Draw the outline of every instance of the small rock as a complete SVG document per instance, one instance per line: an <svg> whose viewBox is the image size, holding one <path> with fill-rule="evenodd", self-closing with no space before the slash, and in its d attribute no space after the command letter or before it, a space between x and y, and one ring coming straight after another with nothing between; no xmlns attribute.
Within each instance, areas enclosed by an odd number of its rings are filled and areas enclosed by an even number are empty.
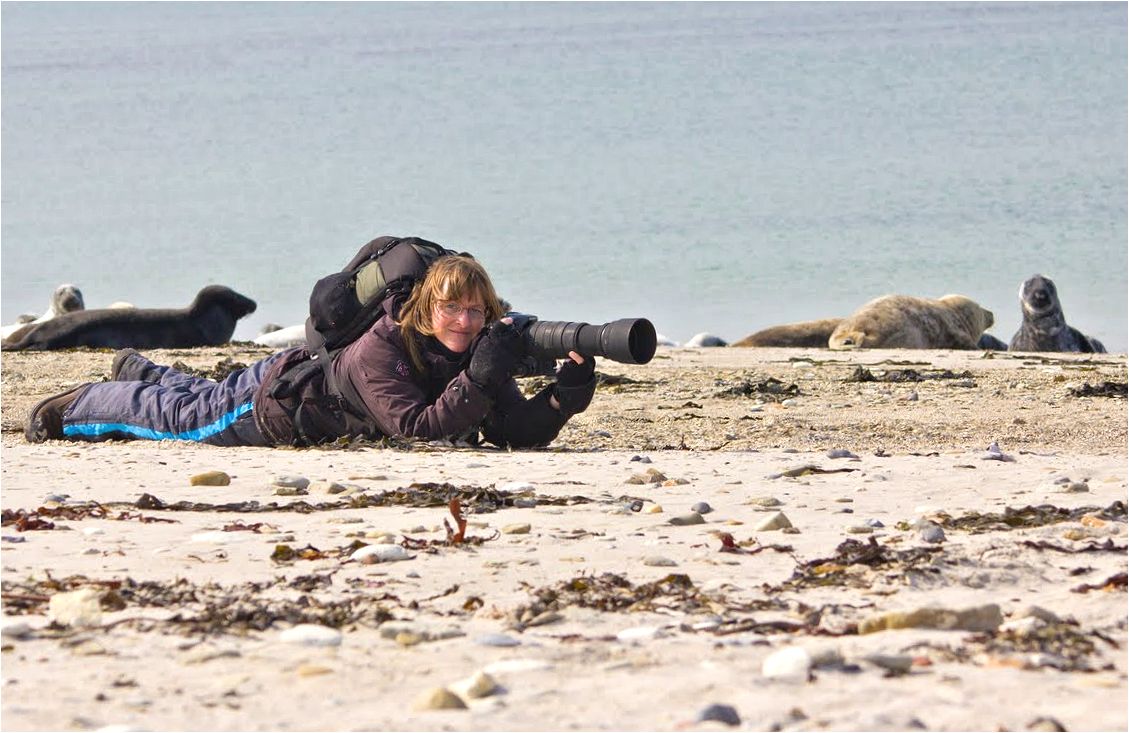
<svg viewBox="0 0 1129 733"><path fill-rule="evenodd" d="M6 639L17 638L21 638L30 633L30 627L28 623L20 619L5 616L0 624L0 636Z"/></svg>
<svg viewBox="0 0 1129 733"><path fill-rule="evenodd" d="M1090 491L1090 488L1086 482L1070 482L1064 486L1061 490L1064 493L1085 493Z"/></svg>
<svg viewBox="0 0 1129 733"><path fill-rule="evenodd" d="M826 456L831 459L839 459L843 458L856 459L859 457L850 451L845 449L831 449L826 452Z"/></svg>
<svg viewBox="0 0 1129 733"><path fill-rule="evenodd" d="M919 528L919 536L922 541L930 543L937 544L944 542L946 538L943 528L939 525L932 522L928 522Z"/></svg>
<svg viewBox="0 0 1129 733"><path fill-rule="evenodd" d="M978 632L996 631L1003 621L1000 609L996 603L958 610L936 607L928 607L905 611L890 612L870 617L860 622L857 629L860 635L886 630L910 628L927 628L945 630L960 630Z"/></svg>
<svg viewBox="0 0 1129 733"><path fill-rule="evenodd" d="M459 696L447 689L440 687L427 691L417 698L413 705L414 710L419 711L453 709L466 709L467 705Z"/></svg>
<svg viewBox="0 0 1129 733"><path fill-rule="evenodd" d="M449 685L450 690L465 700L470 699L477 699L487 697L500 691L500 686L493 676L483 671L478 671L469 677Z"/></svg>
<svg viewBox="0 0 1129 733"><path fill-rule="evenodd" d="M229 475L222 471L215 470L193 475L190 479L190 485L197 486L227 486L231 484L231 479Z"/></svg>
<svg viewBox="0 0 1129 733"><path fill-rule="evenodd" d="M913 657L909 655L872 654L864 657L864 660L881 668L896 674L904 674L909 672L913 664Z"/></svg>
<svg viewBox="0 0 1129 733"><path fill-rule="evenodd" d="M57 503L62 504L66 502L70 495L68 494L52 493L45 496L42 503Z"/></svg>
<svg viewBox="0 0 1129 733"><path fill-rule="evenodd" d="M746 504L768 508L776 507L782 505L782 502L777 498L770 496L763 497L754 497L745 502Z"/></svg>
<svg viewBox="0 0 1129 733"><path fill-rule="evenodd" d="M1027 731L1055 732L1064 732L1067 730L1063 724L1053 717L1041 716L1027 723Z"/></svg>
<svg viewBox="0 0 1129 733"><path fill-rule="evenodd" d="M881 528L885 527L884 523L880 519L873 518L865 520L865 524L870 527L875 528Z"/></svg>
<svg viewBox="0 0 1129 733"><path fill-rule="evenodd" d="M683 526L704 524L705 522L704 518L697 512L691 512L690 514L673 517L667 521L669 524L677 526Z"/></svg>
<svg viewBox="0 0 1129 733"><path fill-rule="evenodd" d="M340 631L329 627L316 624L299 624L282 632L279 636L279 640L283 642L311 646L339 646L342 642L342 635Z"/></svg>
<svg viewBox="0 0 1129 733"><path fill-rule="evenodd" d="M501 647L511 647L520 645L521 641L509 635L497 633L491 633L478 636L474 639L474 643L484 646Z"/></svg>
<svg viewBox="0 0 1129 733"><path fill-rule="evenodd" d="M51 596L48 606L48 618L59 625L79 627L100 625L102 616L100 598L100 593L92 588L83 588L77 591L57 593Z"/></svg>
<svg viewBox="0 0 1129 733"><path fill-rule="evenodd" d="M651 514L659 513L663 513L663 509L661 505L657 504L653 504L648 508L646 513L653 513Z"/></svg>
<svg viewBox="0 0 1129 733"><path fill-rule="evenodd" d="M630 460L632 462L639 462L649 464L653 461L649 457L645 456L634 455Z"/></svg>
<svg viewBox="0 0 1129 733"><path fill-rule="evenodd" d="M789 519L783 513L778 511L773 513L766 517L753 527L754 531L770 531L788 528L793 526Z"/></svg>
<svg viewBox="0 0 1129 733"><path fill-rule="evenodd" d="M691 508L692 511L697 513L701 515L707 514L713 511L712 507L708 503L704 502L696 502Z"/></svg>
<svg viewBox="0 0 1129 733"><path fill-rule="evenodd" d="M1014 457L1004 453L1000 450L997 442L994 440L984 453L980 456L981 460L995 460L1005 462L1013 462L1015 461Z"/></svg>
<svg viewBox="0 0 1129 733"><path fill-rule="evenodd" d="M321 676L321 675L333 673L333 669L322 665L312 664L302 664L297 668L296 672L298 676L303 677Z"/></svg>
<svg viewBox="0 0 1129 733"><path fill-rule="evenodd" d="M310 480L302 476L283 476L277 478L272 482L274 486L285 487L300 489L307 489L310 484Z"/></svg>
<svg viewBox="0 0 1129 733"><path fill-rule="evenodd" d="M669 558L661 556L649 556L643 559L644 566L661 567L673 567L677 566L677 562Z"/></svg>
<svg viewBox="0 0 1129 733"><path fill-rule="evenodd" d="M280 486L275 488L273 494L277 496L298 496L307 495L307 490L300 488L288 486Z"/></svg>
<svg viewBox="0 0 1129 733"><path fill-rule="evenodd" d="M775 651L767 657L762 664L762 675L769 678L795 682L807 682L812 664L812 659L809 653L802 647L791 646Z"/></svg>
<svg viewBox="0 0 1129 733"><path fill-rule="evenodd" d="M321 481L309 484L308 489L316 493L322 493L330 495L334 495L344 493L349 488L344 485L334 481Z"/></svg>
<svg viewBox="0 0 1129 733"><path fill-rule="evenodd" d="M531 530L531 525L528 523L521 523L519 524L510 524L502 527L501 532L504 534L518 535L516 534L529 534Z"/></svg>
<svg viewBox="0 0 1129 733"><path fill-rule="evenodd" d="M644 641L654 639L660 637L663 633L661 627L653 626L638 626L622 630L616 634L617 640L626 642L629 641Z"/></svg>
<svg viewBox="0 0 1129 733"><path fill-rule="evenodd" d="M735 726L740 725L741 720L735 708L729 705L715 703L710 705L699 712L696 717L694 722L716 721L731 726Z"/></svg>
<svg viewBox="0 0 1129 733"><path fill-rule="evenodd" d="M865 525L853 525L847 528L847 532L851 534L871 534L875 531L871 526Z"/></svg>
<svg viewBox="0 0 1129 733"><path fill-rule="evenodd" d="M408 560L413 558L406 549L399 545L375 544L359 548L351 554L350 558L363 564L372 564Z"/></svg>

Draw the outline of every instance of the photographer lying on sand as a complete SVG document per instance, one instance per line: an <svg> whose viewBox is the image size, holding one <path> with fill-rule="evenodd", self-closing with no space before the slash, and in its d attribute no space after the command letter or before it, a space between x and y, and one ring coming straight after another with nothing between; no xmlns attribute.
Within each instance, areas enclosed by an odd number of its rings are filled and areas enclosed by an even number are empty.
<svg viewBox="0 0 1129 733"><path fill-rule="evenodd" d="M595 390L595 360L570 350L554 381L529 400L522 395L512 375L527 352L526 342L510 318L503 318L502 305L484 268L469 255L452 255L438 257L406 297L395 292L380 302L382 313L375 323L332 359L332 369L311 371L298 385L286 380L287 371L311 360L304 346L279 352L216 382L155 364L129 348L116 352L109 382L84 384L40 402L31 412L24 434L30 443L54 439L97 441L113 439L186 440L221 446L313 445L348 436L375 439L386 436L477 442L479 433L492 444L519 448L545 445L554 439L570 417L587 409ZM353 400L334 393L352 393Z"/></svg>

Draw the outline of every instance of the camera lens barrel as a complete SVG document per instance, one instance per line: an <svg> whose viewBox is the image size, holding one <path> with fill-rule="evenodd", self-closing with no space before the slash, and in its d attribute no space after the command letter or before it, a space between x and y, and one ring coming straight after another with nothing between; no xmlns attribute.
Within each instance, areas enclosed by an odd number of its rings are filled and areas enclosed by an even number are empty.
<svg viewBox="0 0 1129 733"><path fill-rule="evenodd" d="M653 358L657 344L656 332L652 323L644 318L634 319L622 319L600 325L595 325L579 322L547 321L534 321L525 328L525 338L532 354L539 357L558 359L566 358L570 350L582 355L608 358L618 362L632 364L646 364Z"/></svg>

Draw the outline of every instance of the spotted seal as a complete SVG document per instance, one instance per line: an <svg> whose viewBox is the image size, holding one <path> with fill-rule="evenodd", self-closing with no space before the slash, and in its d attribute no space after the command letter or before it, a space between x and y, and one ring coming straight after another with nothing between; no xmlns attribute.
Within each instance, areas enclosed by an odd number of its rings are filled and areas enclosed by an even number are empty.
<svg viewBox="0 0 1129 733"><path fill-rule="evenodd" d="M732 344L731 347L809 347L826 348L831 334L842 321L842 318L829 318L778 325L760 330Z"/></svg>
<svg viewBox="0 0 1129 733"><path fill-rule="evenodd" d="M870 301L842 321L834 330L828 340L828 346L833 349L876 348L927 348L971 350L979 348L978 343L981 335L994 324L994 315L966 296L950 294L936 300L903 295L887 295Z"/></svg>
<svg viewBox="0 0 1129 733"><path fill-rule="evenodd" d="M95 309L64 314L44 323L30 324L14 333L0 344L4 350L48 350L81 346L111 348L184 348L224 344L230 340L237 320L256 310L256 302L227 287L213 285L201 289L189 307L182 309Z"/></svg>
<svg viewBox="0 0 1129 733"><path fill-rule="evenodd" d="M1067 325L1055 285L1051 280L1040 275L1035 275L1022 283L1019 293L1023 317L1023 322L1008 346L1008 351L1107 353L1104 345L1096 339L1087 336L1076 329Z"/></svg>
<svg viewBox="0 0 1129 733"><path fill-rule="evenodd" d="M22 315L18 318L16 323L0 327L0 339L6 338L30 323L42 323L50 320L62 314L85 310L85 302L81 291L76 285L65 283L58 286L53 292L50 304L45 312L39 317Z"/></svg>

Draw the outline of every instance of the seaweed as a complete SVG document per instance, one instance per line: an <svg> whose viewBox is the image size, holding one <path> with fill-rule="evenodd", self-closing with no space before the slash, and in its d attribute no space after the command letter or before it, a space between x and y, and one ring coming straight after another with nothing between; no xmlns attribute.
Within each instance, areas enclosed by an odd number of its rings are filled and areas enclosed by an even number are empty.
<svg viewBox="0 0 1129 733"><path fill-rule="evenodd" d="M743 380L736 384L728 386L712 395L719 398L760 396L773 401L779 402L791 397L798 396L802 393L796 384L787 384L777 379L771 377L755 382ZM717 380L717 386L729 384L722 380Z"/></svg>
<svg viewBox="0 0 1129 733"><path fill-rule="evenodd" d="M1095 543L1090 543L1086 545L1072 548L1045 541L1037 541L1025 540L1019 544L1038 550L1051 550L1064 553L1073 554L1092 552L1113 552L1124 553L1129 550L1129 546L1123 545L1116 545L1111 538L1107 538L1104 543L1099 544Z"/></svg>
<svg viewBox="0 0 1129 733"><path fill-rule="evenodd" d="M1123 572L1112 575L1102 582L1095 584L1082 584L1071 589L1072 593L1086 593L1092 590L1098 590L1107 592L1117 590L1126 590L1129 586L1129 574Z"/></svg>
<svg viewBox="0 0 1129 733"><path fill-rule="evenodd" d="M968 513L958 518L942 515L938 516L938 522L943 528L967 531L974 535L985 532L1037 527L1069 521L1076 521L1086 515L1095 515L1103 519L1124 521L1126 517L1126 504L1121 501L1116 501L1104 508L1093 506L1070 509L1049 505L1027 506L1017 509L1007 507L1002 514L973 512Z"/></svg>
<svg viewBox="0 0 1129 733"><path fill-rule="evenodd" d="M176 520L147 516L127 511L122 511L115 515L104 506L96 502L90 502L82 505L48 507L44 506L31 510L20 509L14 510L4 509L0 514L0 523L4 526L15 525L16 531L63 529L44 518L78 521L89 518L123 521L135 520L144 523L176 523Z"/></svg>
<svg viewBox="0 0 1129 733"><path fill-rule="evenodd" d="M1129 385L1124 382L1119 382L1103 381L1102 383L1095 385L1084 383L1079 387L1073 387L1069 388L1069 393L1075 397L1117 397L1126 398L1129 394Z"/></svg>
<svg viewBox="0 0 1129 733"><path fill-rule="evenodd" d="M883 382L892 383L919 382L927 380L954 379L970 379L974 375L969 371L955 373L950 370L929 370L922 372L912 369L896 369L883 371L877 376L868 369L858 365L848 377L844 378L844 382Z"/></svg>
<svg viewBox="0 0 1129 733"><path fill-rule="evenodd" d="M799 589L807 587L838 586L863 583L861 579L849 572L851 567L861 565L876 570L891 570L903 574L909 571L937 572L936 568L928 567L934 562L934 556L944 551L939 547L916 547L905 550L896 550L886 545L880 545L873 536L865 542L849 538L838 545L834 555L808 561L798 565L791 576L778 588L769 588L777 593L782 588Z"/></svg>
<svg viewBox="0 0 1129 733"><path fill-rule="evenodd" d="M244 363L235 361L228 355L211 367L194 368L178 360L172 364L171 368L190 376L205 378L216 382L220 382L234 372L249 367Z"/></svg>

